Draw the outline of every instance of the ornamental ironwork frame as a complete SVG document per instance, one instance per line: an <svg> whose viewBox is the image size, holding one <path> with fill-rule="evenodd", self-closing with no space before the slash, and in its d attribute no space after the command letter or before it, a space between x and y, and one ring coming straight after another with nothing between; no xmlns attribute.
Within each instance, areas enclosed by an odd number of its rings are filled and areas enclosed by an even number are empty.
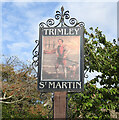
<svg viewBox="0 0 119 120"><path fill-rule="evenodd" d="M45 22L41 22L39 25L39 29L40 27L41 29L45 27L45 26L50 28L51 27L77 27L77 26L81 28L84 28L85 26L84 22L77 22L79 21L75 18L70 18L69 11L67 10L68 11L64 11L64 7L62 5L61 9L61 13L60 11L56 11L55 19L60 21L58 23L56 26L55 23L54 19L52 19L52 18L47 20L45 24ZM33 53L32 51L33 56L32 60L33 58L33 64L32 62L33 67L36 72L36 75L38 71L37 72L36 67L38 67L39 63L38 64L39 57L39 53L38 48L39 50L40 41L38 40L34 41L36 42L36 46L33 51ZM69 24L70 25L66 24L65 20L69 20ZM37 77L37 75L35 76Z"/></svg>
<svg viewBox="0 0 119 120"><path fill-rule="evenodd" d="M38 66L40 65L39 61L40 57L39 59L40 53L39 48L40 44L41 40L40 42L41 37L40 30L42 31L45 27L49 28L53 28L62 27L62 28L67 27L73 28L74 27L79 27L84 33L84 29L85 25L84 22L77 22L79 21L75 18L71 18L69 14L69 11L64 11L64 7L62 5L61 10L62 11L56 11L55 20L51 18L46 21L46 24L45 22L41 22L39 25L39 40L34 41L36 42L36 46L33 51L32 53L33 55L33 61L32 65L36 73L35 77L37 78L39 77L38 72ZM53 118L54 111L53 107L54 109L54 91L50 91L52 95L51 96L51 101L52 101L50 105L48 104L47 106L49 110L48 116L50 118L48 119ZM66 97L67 103L67 114L66 118L72 118L72 115L69 115L69 111L71 114L70 108L72 108L72 106L69 106L68 103L72 97L72 95L75 100L76 98L76 94L72 92L73 93L67 93L67 99ZM50 92L48 91L41 91L40 96L41 100L47 100L46 92ZM82 78L84 76L85 78L89 77L86 75L87 71L83 74ZM84 51L82 51L82 57L84 53ZM80 91L74 91L77 92L82 92ZM57 25L55 22L56 19ZM82 39L83 41L83 37L82 35ZM81 59L84 60L84 58ZM83 48L83 43L82 46ZM84 69L83 67L82 70ZM70 92L72 91L67 91Z"/></svg>
<svg viewBox="0 0 119 120"><path fill-rule="evenodd" d="M79 21L75 18L70 18L69 11L67 10L68 11L64 11L64 7L62 5L61 9L61 13L60 11L56 11L55 19L60 21L58 22L59 23L55 25L55 22L53 18L52 20L52 18L47 20L46 23L42 22L39 24L40 28L42 28L46 26L49 27L77 27L78 26L82 28L85 26L84 22L77 22ZM69 26L65 21L65 20L69 20Z"/></svg>

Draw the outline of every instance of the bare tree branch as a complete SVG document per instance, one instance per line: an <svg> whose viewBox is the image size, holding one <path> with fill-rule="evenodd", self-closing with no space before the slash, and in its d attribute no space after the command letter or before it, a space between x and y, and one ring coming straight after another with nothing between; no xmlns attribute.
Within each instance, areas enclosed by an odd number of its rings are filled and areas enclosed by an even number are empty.
<svg viewBox="0 0 119 120"><path fill-rule="evenodd" d="M0 103L11 104L19 102L21 102L25 97L22 98L16 101L6 102L8 101L1 101L0 99Z"/></svg>
<svg viewBox="0 0 119 120"><path fill-rule="evenodd" d="M12 96L0 98L0 100L5 100L9 99L13 97L13 95L10 95Z"/></svg>

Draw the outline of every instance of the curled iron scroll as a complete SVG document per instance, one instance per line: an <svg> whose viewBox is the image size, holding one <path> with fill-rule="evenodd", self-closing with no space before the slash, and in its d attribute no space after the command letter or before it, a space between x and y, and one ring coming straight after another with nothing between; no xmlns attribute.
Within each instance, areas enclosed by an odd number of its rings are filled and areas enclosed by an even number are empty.
<svg viewBox="0 0 119 120"><path fill-rule="evenodd" d="M61 18L61 15L59 11L56 11L55 19L58 20Z"/></svg>
<svg viewBox="0 0 119 120"><path fill-rule="evenodd" d="M46 24L48 27L52 27L54 25L55 21L52 19L48 19L46 23Z"/></svg>
<svg viewBox="0 0 119 120"><path fill-rule="evenodd" d="M55 25L55 20L53 19L49 19L45 22L47 23L42 22L39 24L40 28L42 28L46 26L47 27L77 27L75 26L81 27L81 28L85 26L84 22L77 22L79 21L75 18L70 18L69 11L68 10L66 11L65 12L63 7L61 7L61 13L60 11L56 11L55 19L60 21L58 22L59 23ZM64 21L67 20L69 19L68 23L69 22L69 24L66 24L67 22Z"/></svg>
<svg viewBox="0 0 119 120"><path fill-rule="evenodd" d="M69 19L70 18L69 11L65 11L64 14L65 19Z"/></svg>
<svg viewBox="0 0 119 120"><path fill-rule="evenodd" d="M39 44L39 40L35 40L36 44L36 46L33 51L32 53L33 55L32 61L33 59L32 66L33 68L36 74L37 74L35 67L38 67L38 61L39 57L38 59L39 54L38 49ZM35 77L37 77L36 75Z"/></svg>
<svg viewBox="0 0 119 120"><path fill-rule="evenodd" d="M49 120L51 117L53 120L53 115L54 101L54 93L51 93L50 100L51 100L51 104L47 103L49 104L46 104L46 105L48 112L48 116ZM47 94L45 93L40 93L40 97L41 101L44 101L42 102L47 101L49 100L49 99Z"/></svg>

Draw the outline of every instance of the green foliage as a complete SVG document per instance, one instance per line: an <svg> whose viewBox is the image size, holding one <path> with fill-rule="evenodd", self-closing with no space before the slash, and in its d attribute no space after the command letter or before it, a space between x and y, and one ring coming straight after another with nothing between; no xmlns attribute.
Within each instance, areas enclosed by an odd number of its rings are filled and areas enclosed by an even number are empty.
<svg viewBox="0 0 119 120"><path fill-rule="evenodd" d="M110 89L104 88L98 88L94 85L90 83L86 83L85 85L85 89L83 93L77 94L76 101L74 98L75 104L77 107L77 109L75 113L74 114L75 117L83 116L81 117L84 118L97 119L97 118L102 120L103 119L109 119L110 117L110 110L114 110L118 107L117 106L119 99L117 96L118 96L118 92L117 88L113 89L115 88Z"/></svg>
<svg viewBox="0 0 119 120"><path fill-rule="evenodd" d="M93 79L88 82L84 85L84 91L81 93L77 93L76 99L73 99L76 97L73 97L70 101L69 106L71 105L73 106L73 110L71 110L69 114L71 114L74 118L95 119L103 120L107 119L111 119L111 115L110 111L112 110L119 111L119 96L118 98L119 92L119 58L119 47L116 43L116 42L115 38L112 43L106 40L106 37L98 28L94 29L91 26L90 31L90 33L85 30L85 45L84 43L85 55L84 54L85 61L84 68L86 71L93 72L99 72L100 74L98 75ZM37 90L37 84L36 80L33 75L33 70L31 66L24 64L15 58L15 59L11 57L11 58L7 59L7 63L1 64L2 68L2 72L1 70L0 72L2 75L3 88L2 91L2 97L4 96L6 98L10 96L13 97L9 99L5 99L4 102L12 102L16 100L17 101L24 97L21 101L9 104L7 104L3 103L3 118L23 118L21 119L28 118L38 118L45 119L47 114L47 110L41 103L37 103L36 100L40 101L39 94ZM97 89L96 84L97 83L99 83L102 87Z"/></svg>
<svg viewBox="0 0 119 120"><path fill-rule="evenodd" d="M47 110L45 109L44 108L43 104L41 104L39 96L40 93L37 90L37 81L35 77L33 75L33 71L34 73L32 66L28 64L25 64L18 59L18 57L16 60L16 57L5 58L3 55L4 63L0 64L1 68L2 66L2 71L0 68L0 74L2 74L2 101L0 97L0 102L4 103L2 105L2 115L3 119L10 118L8 119L21 118L21 119L30 118L45 119L47 114Z"/></svg>
<svg viewBox="0 0 119 120"><path fill-rule="evenodd" d="M85 29L85 70L90 71L88 72L92 72L96 71L101 73L94 78L95 79L90 80L90 82L86 83L84 87L84 92L79 94L77 94L76 99L72 99L74 100L69 104L74 104L76 107L76 109L73 116L75 116L75 118L80 118L97 119L101 119L99 120L106 119L111 119L111 116L110 111L113 110L119 111L118 109L119 101L118 94L119 96L119 86L118 88L119 82L119 47L116 43L114 38L113 44L112 42L106 41L106 38L104 34L102 34L102 31L98 30L98 28L97 27L94 31L92 27L90 28L91 32L92 33L88 33ZM95 84L98 83L101 85L103 85L102 88L97 88Z"/></svg>
<svg viewBox="0 0 119 120"><path fill-rule="evenodd" d="M5 119L40 119L45 120L46 118L46 116L43 116L41 113L40 111L38 114L29 113L28 110L29 112L29 108L27 107L23 109L24 108L20 109L18 105L14 105L14 104L9 105L3 104L2 109L3 113L2 111L2 118Z"/></svg>
<svg viewBox="0 0 119 120"><path fill-rule="evenodd" d="M97 82L98 82L105 87L109 88L113 87L117 87L118 83L118 76L117 78L119 71L119 63L118 65L119 57L119 47L115 42L115 39L113 43L106 41L106 38L104 34L101 33L103 32L97 29L99 28L96 28L93 32L93 28L90 28L91 32L92 33L88 33L85 29L85 35L87 35L88 35L88 37L86 36L85 41L85 69L89 70L91 72L98 71L96 72L101 72L102 74L93 79L92 82L93 84Z"/></svg>

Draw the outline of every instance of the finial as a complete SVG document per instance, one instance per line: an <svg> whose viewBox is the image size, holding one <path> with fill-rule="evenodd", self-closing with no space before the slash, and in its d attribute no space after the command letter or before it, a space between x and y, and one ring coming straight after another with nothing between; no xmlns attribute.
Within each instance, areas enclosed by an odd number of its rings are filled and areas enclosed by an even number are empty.
<svg viewBox="0 0 119 120"><path fill-rule="evenodd" d="M61 8L62 14L64 10L64 9L63 5Z"/></svg>

